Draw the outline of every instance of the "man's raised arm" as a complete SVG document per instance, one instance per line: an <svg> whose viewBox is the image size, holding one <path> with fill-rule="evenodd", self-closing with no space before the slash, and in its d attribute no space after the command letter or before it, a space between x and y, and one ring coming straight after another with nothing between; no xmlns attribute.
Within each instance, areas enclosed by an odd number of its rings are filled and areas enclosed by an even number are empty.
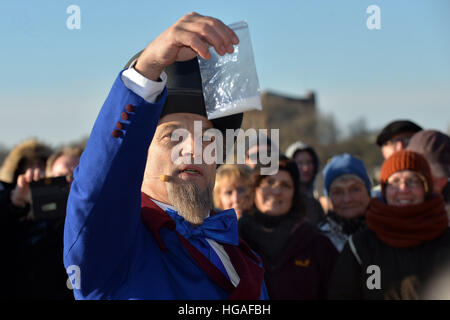
<svg viewBox="0 0 450 320"><path fill-rule="evenodd" d="M81 287L75 294L77 298L96 298L107 297L107 292L113 291L125 278L127 274L117 270L127 270L126 262L133 251L136 241L137 231L140 227L141 187L147 159L147 152L154 135L167 94L166 87L155 103L150 103L127 87L119 74L97 118L79 165L75 171L68 202L64 239L64 263L67 268L74 265L80 269ZM186 15L152 41L142 53L134 66L136 71L150 81L157 81L165 67L176 61L185 61L194 58L197 54L207 59L210 57L209 49L211 45L220 55L233 51L233 44L238 44L238 39L232 30L216 19L191 13Z"/></svg>

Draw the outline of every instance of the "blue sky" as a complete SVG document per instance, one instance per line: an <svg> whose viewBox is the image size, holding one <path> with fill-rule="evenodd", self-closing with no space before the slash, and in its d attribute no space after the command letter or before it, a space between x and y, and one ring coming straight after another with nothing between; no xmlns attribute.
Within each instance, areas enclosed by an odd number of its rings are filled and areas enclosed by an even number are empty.
<svg viewBox="0 0 450 320"><path fill-rule="evenodd" d="M342 130L362 117L366 118L369 128L379 128L395 118L410 118L424 127L447 131L450 122L450 0L366 0L228 1L91 1L43 1L19 0L0 2L0 27L2 74L0 78L0 108L3 120L0 132L0 144L10 147L27 138L34 136L55 145L76 140L89 134L98 112L115 78L128 59L184 14L193 11L218 18L227 24L246 19L249 25L261 89L302 97L309 89L317 93L319 111L326 114L333 114ZM66 27L67 7L73 4L81 8L81 30L70 30ZM368 30L366 8L373 4L381 8L381 30Z"/></svg>

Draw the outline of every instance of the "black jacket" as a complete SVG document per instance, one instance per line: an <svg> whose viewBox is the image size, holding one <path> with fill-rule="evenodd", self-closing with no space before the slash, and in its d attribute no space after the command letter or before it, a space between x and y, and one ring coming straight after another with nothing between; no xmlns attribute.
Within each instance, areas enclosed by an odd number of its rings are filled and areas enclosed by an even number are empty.
<svg viewBox="0 0 450 320"><path fill-rule="evenodd" d="M48 222L36 222L26 218L31 207L19 208L14 206L10 200L10 195L13 185L0 182L3 187L0 193L0 249L2 256L0 267L0 299L40 299L73 300L73 292L66 287L67 276L63 263L63 238L64 224L63 220Z"/></svg>
<svg viewBox="0 0 450 320"><path fill-rule="evenodd" d="M352 238L357 254L361 261L361 265L357 260L350 246L350 240L345 246L335 266L330 282L328 296L331 299L422 299L423 290L428 281L450 265L450 229L446 230L442 235L431 241L409 248L397 248L389 246L380 240L373 231L367 229L356 234ZM379 267L380 289L374 287L376 272L371 266Z"/></svg>
<svg viewBox="0 0 450 320"><path fill-rule="evenodd" d="M326 299L328 281L335 262L338 256L338 252L329 239L320 233L318 229L306 221L299 221L288 217L281 219L276 224L270 225L271 219L262 219L259 213L260 220L256 215L245 216L239 220L239 229L240 235L249 245L255 251L261 256L265 270L265 279L270 299L279 300L305 300Z"/></svg>

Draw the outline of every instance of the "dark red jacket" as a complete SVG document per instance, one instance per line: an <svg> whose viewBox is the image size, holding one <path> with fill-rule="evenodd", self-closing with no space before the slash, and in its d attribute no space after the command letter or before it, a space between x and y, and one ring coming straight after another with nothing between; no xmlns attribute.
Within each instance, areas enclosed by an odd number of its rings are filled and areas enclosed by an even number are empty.
<svg viewBox="0 0 450 320"><path fill-rule="evenodd" d="M265 279L270 299L281 300L293 299L298 300L325 299L328 287L328 282L336 260L338 256L338 252L329 239L321 233L318 229L307 222L301 222L293 225L290 232L290 236L278 255L279 257L274 263L270 261L258 241L260 237L270 237L277 233L271 232L261 226L257 232L255 232L255 221L250 217L240 221L240 235L250 246L254 250L261 256L265 270Z"/></svg>

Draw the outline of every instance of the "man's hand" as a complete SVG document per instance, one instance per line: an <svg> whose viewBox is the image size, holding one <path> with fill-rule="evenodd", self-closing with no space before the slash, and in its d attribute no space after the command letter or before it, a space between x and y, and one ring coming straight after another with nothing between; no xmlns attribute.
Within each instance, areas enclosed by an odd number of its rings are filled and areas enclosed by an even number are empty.
<svg viewBox="0 0 450 320"><path fill-rule="evenodd" d="M200 15L194 12L184 16L173 25L161 34L147 46L138 59L134 69L148 79L156 81L165 67L177 61L186 61L194 58L197 54L206 59L210 58L209 48L211 45L220 56L234 51L233 45L239 44L239 40L234 31L219 20L214 18Z"/></svg>
<svg viewBox="0 0 450 320"><path fill-rule="evenodd" d="M44 178L44 172L41 170L36 168L34 169L29 169L23 174L18 176L17 183L15 189L11 193L11 201L15 206L20 207L24 207L31 202L30 182L34 181L38 181Z"/></svg>

